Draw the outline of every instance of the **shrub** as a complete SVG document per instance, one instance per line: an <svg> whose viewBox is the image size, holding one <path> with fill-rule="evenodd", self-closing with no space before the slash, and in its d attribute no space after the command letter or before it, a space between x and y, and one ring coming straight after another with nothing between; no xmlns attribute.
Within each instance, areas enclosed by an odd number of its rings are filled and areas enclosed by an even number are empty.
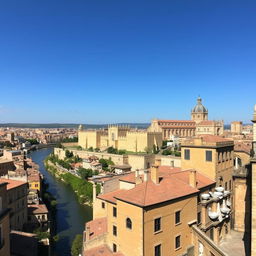
<svg viewBox="0 0 256 256"><path fill-rule="evenodd" d="M72 256L79 256L81 252L82 248L83 238L81 234L80 234L76 235L76 236L72 243L71 252Z"/></svg>

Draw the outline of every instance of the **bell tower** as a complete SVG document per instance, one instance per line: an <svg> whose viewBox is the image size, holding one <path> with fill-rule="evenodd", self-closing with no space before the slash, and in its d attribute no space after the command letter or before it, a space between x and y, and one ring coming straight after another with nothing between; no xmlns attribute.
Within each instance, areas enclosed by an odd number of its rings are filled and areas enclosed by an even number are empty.
<svg viewBox="0 0 256 256"><path fill-rule="evenodd" d="M256 255L256 104L254 107L253 121L252 119L253 125L253 139L252 146L251 165L252 170L251 177L252 194L251 201L252 208L251 217L251 255Z"/></svg>

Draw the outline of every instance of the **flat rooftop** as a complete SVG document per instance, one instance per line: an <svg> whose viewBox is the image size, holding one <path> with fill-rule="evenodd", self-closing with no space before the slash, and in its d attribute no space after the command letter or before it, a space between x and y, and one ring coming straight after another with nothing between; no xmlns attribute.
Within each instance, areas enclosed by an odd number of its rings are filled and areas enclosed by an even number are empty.
<svg viewBox="0 0 256 256"><path fill-rule="evenodd" d="M250 243L250 239L246 234L242 232L238 232L233 230L231 230L231 233L224 239L220 242L220 248L229 255L236 256L250 256L250 249L249 247Z"/></svg>

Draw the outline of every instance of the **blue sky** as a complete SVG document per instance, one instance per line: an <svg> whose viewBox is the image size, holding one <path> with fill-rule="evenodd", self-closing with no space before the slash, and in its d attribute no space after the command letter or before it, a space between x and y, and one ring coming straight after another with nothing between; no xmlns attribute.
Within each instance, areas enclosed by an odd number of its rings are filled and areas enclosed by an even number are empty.
<svg viewBox="0 0 256 256"><path fill-rule="evenodd" d="M69 0L19 1L0 1L0 122L41 122L109 123L122 122L149 122L152 118L171 119L189 119L191 108L195 105L197 96L201 96L205 105L209 110L209 119L224 119L226 124L233 120L242 120L249 123L256 99L256 1L184 0L168 0L164 1L116 0Z"/></svg>

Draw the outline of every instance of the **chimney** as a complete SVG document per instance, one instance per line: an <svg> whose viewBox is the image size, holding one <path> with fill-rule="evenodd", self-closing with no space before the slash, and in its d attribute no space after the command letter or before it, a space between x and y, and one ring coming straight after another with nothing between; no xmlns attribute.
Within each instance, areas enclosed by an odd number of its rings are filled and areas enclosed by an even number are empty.
<svg viewBox="0 0 256 256"><path fill-rule="evenodd" d="M152 165L151 170L151 179L155 184L159 184L159 173L158 166L156 165Z"/></svg>
<svg viewBox="0 0 256 256"><path fill-rule="evenodd" d="M155 165L160 166L161 166L161 159L155 159Z"/></svg>
<svg viewBox="0 0 256 256"><path fill-rule="evenodd" d="M149 178L149 170L145 169L144 172L144 182L147 182Z"/></svg>
<svg viewBox="0 0 256 256"><path fill-rule="evenodd" d="M96 200L96 185L97 187L96 183L93 183L93 202L97 201Z"/></svg>
<svg viewBox="0 0 256 256"><path fill-rule="evenodd" d="M87 224L86 226L86 237L85 235L86 239L84 240L89 241L90 237L90 228Z"/></svg>
<svg viewBox="0 0 256 256"><path fill-rule="evenodd" d="M140 177L139 173L139 169L136 169L135 174L135 181L136 185L141 184L142 183L142 179Z"/></svg>
<svg viewBox="0 0 256 256"><path fill-rule="evenodd" d="M193 187L194 188L196 188L196 170L190 170L189 173L189 185Z"/></svg>

